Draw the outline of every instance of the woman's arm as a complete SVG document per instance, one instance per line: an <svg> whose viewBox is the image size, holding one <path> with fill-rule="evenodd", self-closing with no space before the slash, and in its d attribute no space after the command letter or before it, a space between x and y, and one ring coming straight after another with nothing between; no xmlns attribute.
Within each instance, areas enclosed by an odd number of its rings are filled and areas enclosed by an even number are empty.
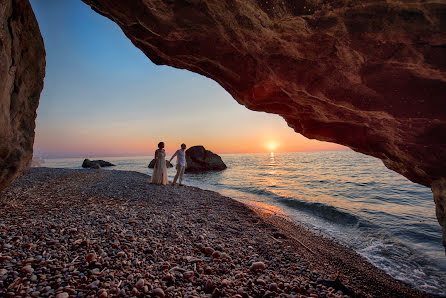
<svg viewBox="0 0 446 298"><path fill-rule="evenodd" d="M155 161L154 168L157 168L158 162L158 150L155 151L155 155L154 159Z"/></svg>

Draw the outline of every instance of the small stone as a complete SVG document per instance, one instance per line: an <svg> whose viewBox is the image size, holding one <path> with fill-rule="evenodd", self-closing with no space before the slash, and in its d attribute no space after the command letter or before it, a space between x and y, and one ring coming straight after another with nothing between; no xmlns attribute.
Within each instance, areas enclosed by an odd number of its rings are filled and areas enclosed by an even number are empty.
<svg viewBox="0 0 446 298"><path fill-rule="evenodd" d="M57 293L56 298L68 298L69 296L70 295L66 292L63 292L58 294Z"/></svg>
<svg viewBox="0 0 446 298"><path fill-rule="evenodd" d="M187 271L183 273L183 277L186 279L190 279L193 278L194 274L194 272L192 271Z"/></svg>
<svg viewBox="0 0 446 298"><path fill-rule="evenodd" d="M250 270L264 270L265 268L265 264L262 262L255 262L250 266Z"/></svg>
<svg viewBox="0 0 446 298"><path fill-rule="evenodd" d="M122 289L118 292L117 296L119 297L123 297L126 296L126 291L123 289Z"/></svg>
<svg viewBox="0 0 446 298"><path fill-rule="evenodd" d="M99 280L95 280L97 281L94 281L88 285L87 286L88 289L97 289L99 285L100 281Z"/></svg>
<svg viewBox="0 0 446 298"><path fill-rule="evenodd" d="M35 259L32 257L28 258L27 258L24 263L26 264L30 264L35 262Z"/></svg>
<svg viewBox="0 0 446 298"><path fill-rule="evenodd" d="M101 289L97 292L97 296L100 298L104 298L108 297L108 293L107 290L103 289Z"/></svg>
<svg viewBox="0 0 446 298"><path fill-rule="evenodd" d="M165 297L165 295L164 291L160 288L155 288L152 292L153 295L156 296L161 297Z"/></svg>
<svg viewBox="0 0 446 298"><path fill-rule="evenodd" d="M13 258L10 256L6 256L0 255L0 263L2 263L6 261L9 261Z"/></svg>
<svg viewBox="0 0 446 298"><path fill-rule="evenodd" d="M5 269L0 269L0 277L8 273L9 272Z"/></svg>
<svg viewBox="0 0 446 298"><path fill-rule="evenodd" d="M261 279L257 279L256 282L258 284L262 286L265 286L266 284L265 280Z"/></svg>
<svg viewBox="0 0 446 298"><path fill-rule="evenodd" d="M221 254L220 251L214 251L212 255L213 258L220 258Z"/></svg>
<svg viewBox="0 0 446 298"><path fill-rule="evenodd" d="M205 293L211 293L213 290L214 289L214 285L212 281L211 280L207 280L205 283L204 289Z"/></svg>
<svg viewBox="0 0 446 298"><path fill-rule="evenodd" d="M277 291L278 289L278 285L275 283L271 283L269 286L269 290L273 292Z"/></svg>
<svg viewBox="0 0 446 298"><path fill-rule="evenodd" d="M29 274L31 274L35 271L34 270L31 266L32 265L27 265L23 267L22 270L23 271Z"/></svg>
<svg viewBox="0 0 446 298"><path fill-rule="evenodd" d="M204 250L205 254L210 255L212 255L214 253L214 249L210 247L205 247Z"/></svg>
<svg viewBox="0 0 446 298"><path fill-rule="evenodd" d="M134 288L132 290L132 295L137 296L139 295L139 293L138 289Z"/></svg>
<svg viewBox="0 0 446 298"><path fill-rule="evenodd" d="M136 286L135 284L136 288L140 289L141 288L144 286L144 281L143 279L139 279L136 284Z"/></svg>
<svg viewBox="0 0 446 298"><path fill-rule="evenodd" d="M118 252L116 256L119 257L124 257L126 255L124 251L119 251L121 252Z"/></svg>
<svg viewBox="0 0 446 298"><path fill-rule="evenodd" d="M33 274L30 278L30 280L34 282L37 281L37 276Z"/></svg>
<svg viewBox="0 0 446 298"><path fill-rule="evenodd" d="M90 263L94 261L96 261L97 257L96 253L92 252L94 253L90 253L86 256L86 260L89 264Z"/></svg>

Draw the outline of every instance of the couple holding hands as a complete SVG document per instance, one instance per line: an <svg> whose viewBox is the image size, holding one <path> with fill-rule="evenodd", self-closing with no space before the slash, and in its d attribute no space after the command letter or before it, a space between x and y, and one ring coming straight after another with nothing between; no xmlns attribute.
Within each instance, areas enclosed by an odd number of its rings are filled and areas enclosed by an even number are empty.
<svg viewBox="0 0 446 298"><path fill-rule="evenodd" d="M167 169L166 162L166 154L164 148L164 142L160 142L158 145L158 149L155 152L155 163L151 181L152 184L165 185L169 184L168 183ZM181 145L181 149L178 149L175 153L170 159L169 162L176 156L177 158L177 162L176 166L177 172L172 183L173 187L179 177L179 185L182 186L182 181L184 172L187 166L185 154L186 146L183 142Z"/></svg>

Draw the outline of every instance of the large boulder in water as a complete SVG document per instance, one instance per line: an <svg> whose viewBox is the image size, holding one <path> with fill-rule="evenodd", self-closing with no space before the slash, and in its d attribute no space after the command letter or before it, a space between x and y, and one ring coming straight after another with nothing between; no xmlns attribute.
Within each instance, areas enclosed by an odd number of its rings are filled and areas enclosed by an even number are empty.
<svg viewBox="0 0 446 298"><path fill-rule="evenodd" d="M102 167L108 167L115 166L115 165L107 161L101 160L93 160L85 159L82 164L82 167L85 168L90 168L99 169Z"/></svg>
<svg viewBox="0 0 446 298"><path fill-rule="evenodd" d="M148 168L154 168L155 163L155 159L151 159L153 160L149 163ZM168 168L172 168L173 166L172 162L171 164L167 159L166 161L166 167Z"/></svg>
<svg viewBox="0 0 446 298"><path fill-rule="evenodd" d="M186 150L186 159L188 167L186 168L186 172L192 172L213 171L217 171L226 169L227 167L222 160L220 156L206 149L202 146L193 146Z"/></svg>

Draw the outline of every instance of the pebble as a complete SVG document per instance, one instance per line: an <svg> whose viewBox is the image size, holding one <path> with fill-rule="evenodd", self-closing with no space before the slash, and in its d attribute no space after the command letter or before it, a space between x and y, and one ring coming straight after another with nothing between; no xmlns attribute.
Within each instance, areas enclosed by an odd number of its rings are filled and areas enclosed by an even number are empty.
<svg viewBox="0 0 446 298"><path fill-rule="evenodd" d="M58 294L57 293L56 298L68 298L69 296L70 295L66 292L63 292Z"/></svg>
<svg viewBox="0 0 446 298"><path fill-rule="evenodd" d="M211 280L207 280L205 283L204 290L206 293L210 293L212 292L214 288L214 284Z"/></svg>
<svg viewBox="0 0 446 298"><path fill-rule="evenodd" d="M260 271L264 270L266 266L265 265L263 262L255 262L250 266L250 270L260 270Z"/></svg>
<svg viewBox="0 0 446 298"><path fill-rule="evenodd" d="M257 279L256 282L258 284L262 286L265 286L266 284L265 280L261 279Z"/></svg>
<svg viewBox="0 0 446 298"><path fill-rule="evenodd" d="M194 272L192 271L187 271L183 273L183 277L186 279L190 279L194 277Z"/></svg>
<svg viewBox="0 0 446 298"><path fill-rule="evenodd" d="M126 253L123 251L119 251L121 252L118 252L116 256L119 257L125 257Z"/></svg>
<svg viewBox="0 0 446 298"><path fill-rule="evenodd" d="M32 265L27 265L23 267L22 270L27 273L30 274L31 274L35 271L34 270L31 266Z"/></svg>
<svg viewBox="0 0 446 298"><path fill-rule="evenodd" d="M144 281L143 279L139 279L135 285L135 287L139 289L143 287L144 285Z"/></svg>
<svg viewBox="0 0 446 298"><path fill-rule="evenodd" d="M86 256L86 260L89 264L90 263L94 261L96 261L97 257L96 253L92 252L94 253L90 253Z"/></svg>
<svg viewBox="0 0 446 298"><path fill-rule="evenodd" d="M1 277L9 272L7 270L2 268L1 270L0 268L0 277Z"/></svg>
<svg viewBox="0 0 446 298"><path fill-rule="evenodd" d="M155 288L152 292L153 295L156 296L161 297L165 297L165 295L164 291L160 288Z"/></svg>
<svg viewBox="0 0 446 298"><path fill-rule="evenodd" d="M126 292L125 289L121 289L118 293L117 295L118 297L122 297L126 296Z"/></svg>
<svg viewBox="0 0 446 298"><path fill-rule="evenodd" d="M214 249L210 247L205 247L204 250L205 254L210 255L212 255L214 253Z"/></svg>
<svg viewBox="0 0 446 298"><path fill-rule="evenodd" d="M270 291L276 292L278 290L278 286L277 283L271 283L268 288Z"/></svg>
<svg viewBox="0 0 446 298"><path fill-rule="evenodd" d="M106 289L101 289L97 292L97 296L100 298L104 298L108 297L108 293Z"/></svg>

